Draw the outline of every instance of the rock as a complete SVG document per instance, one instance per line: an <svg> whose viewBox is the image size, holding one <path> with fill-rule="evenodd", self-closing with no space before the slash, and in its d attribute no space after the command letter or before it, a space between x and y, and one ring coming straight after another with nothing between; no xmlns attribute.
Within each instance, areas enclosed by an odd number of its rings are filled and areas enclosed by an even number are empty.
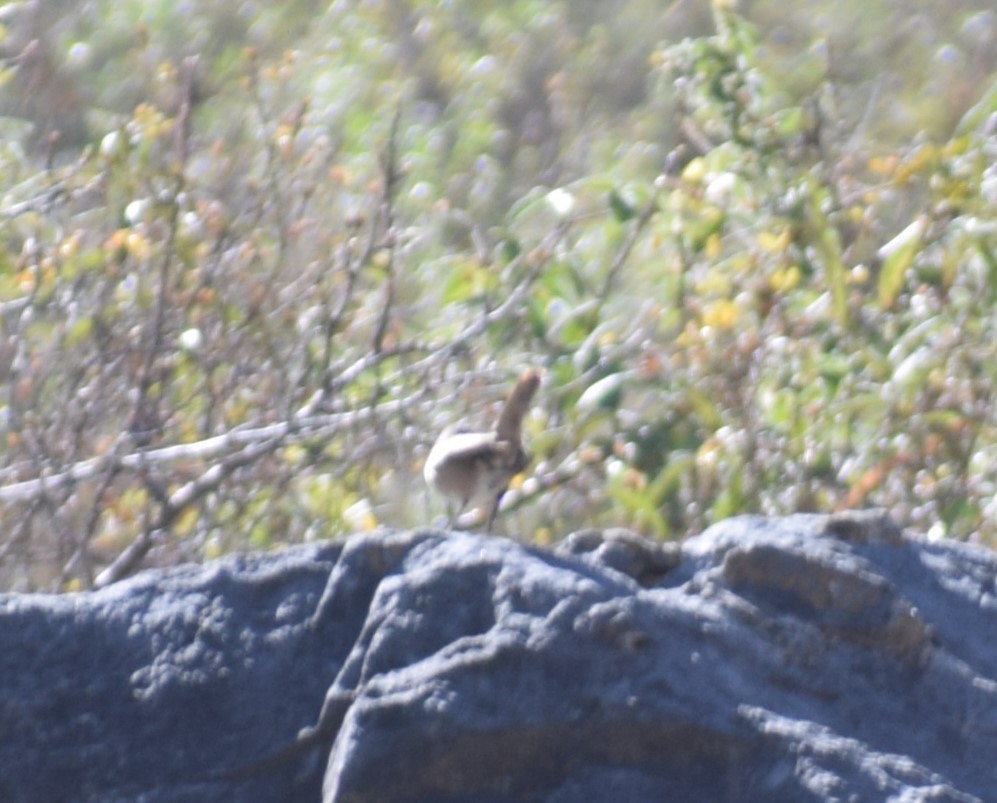
<svg viewBox="0 0 997 803"><path fill-rule="evenodd" d="M205 566L151 571L93 594L0 596L0 801L185 801L486 801L611 801L992 800L997 786L997 642L997 556L985 549L907 537L882 513L834 516L744 517L726 521L676 547L647 541L624 531L584 531L552 553L495 537L431 531L359 535L340 542L223 559Z"/></svg>
<svg viewBox="0 0 997 803"><path fill-rule="evenodd" d="M556 546L555 553L563 555L588 556L597 563L625 574L643 586L649 586L661 581L663 577L681 562L681 547L679 543L654 541L622 528L599 530L593 528L572 533Z"/></svg>
<svg viewBox="0 0 997 803"><path fill-rule="evenodd" d="M828 516L825 521L823 534L860 544L881 543L899 545L903 542L903 532L899 525L890 518L887 512L881 509L872 509L868 510L846 511Z"/></svg>

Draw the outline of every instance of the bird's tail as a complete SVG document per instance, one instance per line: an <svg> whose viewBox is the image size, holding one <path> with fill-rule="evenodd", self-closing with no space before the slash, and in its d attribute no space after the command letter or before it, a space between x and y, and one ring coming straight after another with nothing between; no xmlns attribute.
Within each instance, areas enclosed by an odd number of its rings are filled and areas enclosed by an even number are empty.
<svg viewBox="0 0 997 803"><path fill-rule="evenodd" d="M497 439L518 443L521 439L521 432L522 422L532 399L538 388L541 380L539 372L531 368L523 371L505 403L496 426Z"/></svg>

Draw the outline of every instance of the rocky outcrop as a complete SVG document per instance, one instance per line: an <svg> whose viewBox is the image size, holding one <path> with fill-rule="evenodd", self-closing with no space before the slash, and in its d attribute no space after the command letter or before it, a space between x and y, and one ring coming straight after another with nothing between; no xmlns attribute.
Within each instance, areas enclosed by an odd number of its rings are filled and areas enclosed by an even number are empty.
<svg viewBox="0 0 997 803"><path fill-rule="evenodd" d="M223 559L206 566L153 571L94 594L0 596L0 801L371 801L715 801L896 800L997 800L997 556L984 549L907 537L888 518L874 513L728 520L681 545L654 544L622 531L578 533L552 552L486 536L429 531L355 536L342 542Z"/></svg>

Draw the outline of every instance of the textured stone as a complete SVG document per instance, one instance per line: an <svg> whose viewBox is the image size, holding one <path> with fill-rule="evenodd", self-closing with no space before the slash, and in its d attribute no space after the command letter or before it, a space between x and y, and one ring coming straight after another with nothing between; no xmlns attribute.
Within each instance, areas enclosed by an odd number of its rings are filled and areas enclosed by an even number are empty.
<svg viewBox="0 0 997 803"><path fill-rule="evenodd" d="M0 801L484 801L622 801L989 800L997 786L997 639L997 558L989 550L907 537L882 513L730 519L677 547L649 542L625 531L584 531L549 552L496 537L432 532L361 534L341 542L224 559L206 566L149 572L100 592L59 596L0 595Z"/></svg>

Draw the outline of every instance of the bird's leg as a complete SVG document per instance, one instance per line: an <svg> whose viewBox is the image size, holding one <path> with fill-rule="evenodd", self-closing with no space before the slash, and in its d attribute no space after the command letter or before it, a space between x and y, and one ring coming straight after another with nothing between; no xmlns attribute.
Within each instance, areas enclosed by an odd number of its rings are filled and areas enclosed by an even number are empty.
<svg viewBox="0 0 997 803"><path fill-rule="evenodd" d="M466 497L458 498L446 498L444 503L445 505L447 529L452 532L456 527L461 516L467 508L470 499Z"/></svg>
<svg viewBox="0 0 997 803"><path fill-rule="evenodd" d="M488 517L485 529L487 532L491 532L498 513L500 508L500 504L505 492L505 488L496 494L495 499Z"/></svg>

